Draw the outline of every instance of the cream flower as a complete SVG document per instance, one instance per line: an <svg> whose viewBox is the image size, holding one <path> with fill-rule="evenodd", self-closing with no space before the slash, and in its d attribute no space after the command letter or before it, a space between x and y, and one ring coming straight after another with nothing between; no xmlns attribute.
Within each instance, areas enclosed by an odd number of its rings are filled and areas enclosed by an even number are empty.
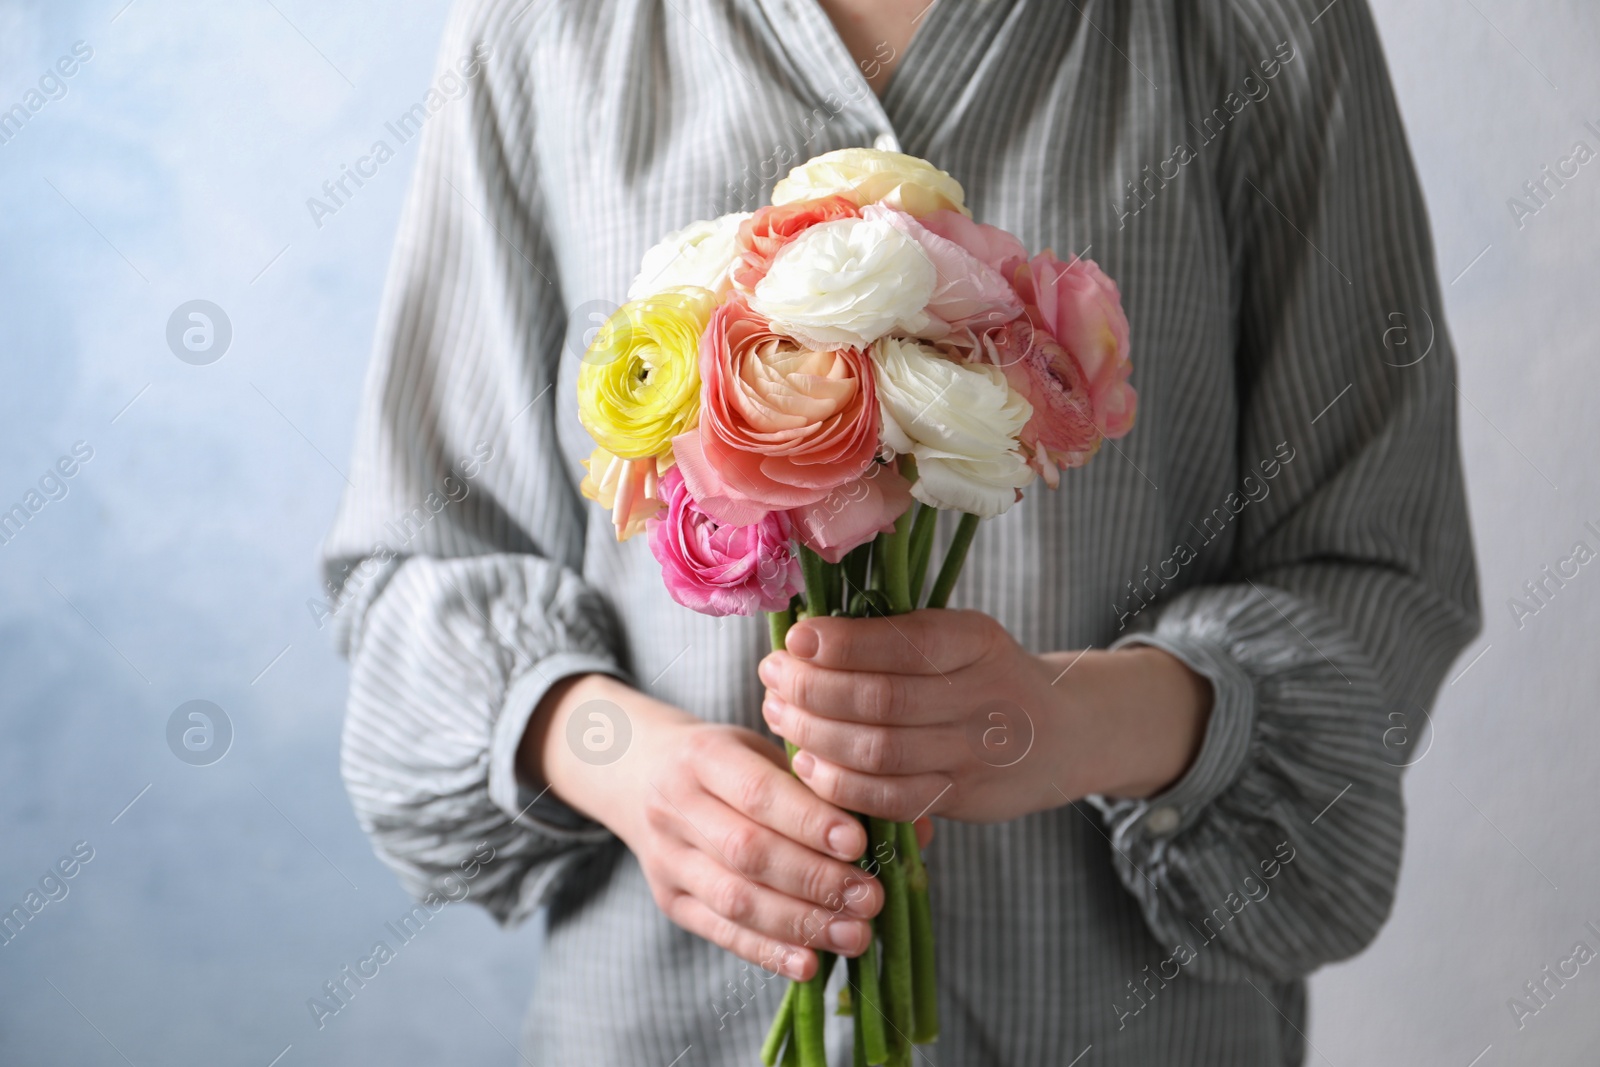
<svg viewBox="0 0 1600 1067"><path fill-rule="evenodd" d="M918 476L911 495L934 507L958 510L989 518L1007 511L1036 474L1019 451L1019 434L1033 412L1027 400L1010 387L1003 372L994 366L956 362L919 343L886 336L871 348L885 445L897 453L915 457Z"/></svg>
<svg viewBox="0 0 1600 1067"><path fill-rule="evenodd" d="M750 296L749 306L777 330L814 348L862 347L895 330L915 335L928 327L930 320L924 310L937 285L937 270L917 242L887 222L846 218L811 226L782 248Z"/></svg>
<svg viewBox="0 0 1600 1067"><path fill-rule="evenodd" d="M730 283L730 270L740 252L736 240L740 225L752 213L743 212L724 215L716 219L696 221L668 235L645 253L639 273L629 286L628 300L639 300L670 288L689 286L707 289L721 296Z"/></svg>
<svg viewBox="0 0 1600 1067"><path fill-rule="evenodd" d="M772 203L776 205L844 193L863 206L880 202L919 217L937 210L954 210L968 216L961 185L953 177L922 159L900 153L862 148L846 148L822 154L793 169L773 190Z"/></svg>
<svg viewBox="0 0 1600 1067"><path fill-rule="evenodd" d="M627 460L620 459L598 446L588 460L582 461L586 473L579 488L584 497L596 501L612 515L618 541L626 540L645 530L647 521L656 516L662 505L658 488L660 475L672 466L670 459L647 458Z"/></svg>

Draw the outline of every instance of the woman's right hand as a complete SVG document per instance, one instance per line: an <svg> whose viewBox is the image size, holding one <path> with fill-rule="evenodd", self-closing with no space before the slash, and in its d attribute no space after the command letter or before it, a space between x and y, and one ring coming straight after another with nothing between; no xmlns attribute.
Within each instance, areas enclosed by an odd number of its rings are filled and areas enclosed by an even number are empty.
<svg viewBox="0 0 1600 1067"><path fill-rule="evenodd" d="M530 721L518 757L528 779L545 782L559 799L615 832L636 856L659 908L678 925L771 972L799 979L809 977L817 967L815 948L855 957L865 950L872 934L868 920L882 907L882 887L852 862L866 850L866 833L855 817L820 799L789 773L782 748L750 729L705 722L600 674L566 679L551 690ZM597 766L567 744L567 718L593 701L606 701L605 715L624 714L631 735L626 752L612 762Z"/></svg>

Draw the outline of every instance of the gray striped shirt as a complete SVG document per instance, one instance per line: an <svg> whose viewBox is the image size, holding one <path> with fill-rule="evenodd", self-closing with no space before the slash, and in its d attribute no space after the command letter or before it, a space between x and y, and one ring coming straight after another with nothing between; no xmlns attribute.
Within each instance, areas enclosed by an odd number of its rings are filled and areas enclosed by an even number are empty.
<svg viewBox="0 0 1600 1067"><path fill-rule="evenodd" d="M708 719L763 729L756 665L767 640L762 620L703 618L670 602L643 537L618 545L606 520L574 487L591 445L576 420L574 382L587 331L620 301L646 247L688 221L757 206L788 167L819 152L891 138L961 180L975 217L1064 256L1085 251L1120 282L1131 324L1139 424L1089 465L984 526L954 602L990 613L1034 651L1152 641L1212 678L1216 704L1195 766L1162 797L1077 803L997 826L942 822L929 852L939 950L944 1037L918 1061L954 1065L1295 1064L1304 1058L1305 974L1368 945L1390 910L1402 848L1401 764L1449 663L1479 628L1479 607L1456 436L1454 358L1444 325L1424 209L1365 0L936 0L879 100L813 0L462 0L440 61L457 74L429 110L381 315L349 489L324 549L339 642L352 664L342 768L360 822L411 892L443 891L471 868L471 898L508 924L548 905L548 933L524 1043L531 1064L750 1064L783 987L661 916L635 861L613 836L517 778L513 755L529 714L550 683L573 672L608 671ZM834 1062L848 1062L847 1020L829 1022Z"/></svg>

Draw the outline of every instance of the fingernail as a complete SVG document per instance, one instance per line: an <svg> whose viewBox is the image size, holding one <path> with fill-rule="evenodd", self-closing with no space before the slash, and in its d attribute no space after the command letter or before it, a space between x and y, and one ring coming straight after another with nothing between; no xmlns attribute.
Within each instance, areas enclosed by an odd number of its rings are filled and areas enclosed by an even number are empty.
<svg viewBox="0 0 1600 1067"><path fill-rule="evenodd" d="M780 672L774 656L770 655L761 660L758 666L758 676L763 683L770 687L775 687L780 679Z"/></svg>
<svg viewBox="0 0 1600 1067"><path fill-rule="evenodd" d="M843 952L854 952L864 941L865 924L858 921L848 920L835 920L829 924L825 931L824 939L833 949Z"/></svg>
<svg viewBox="0 0 1600 1067"><path fill-rule="evenodd" d="M807 626L797 626L789 631L785 638L785 651L797 657L804 659L811 659L818 651L819 639L814 629Z"/></svg>
<svg viewBox="0 0 1600 1067"><path fill-rule="evenodd" d="M809 753L803 750L796 753L791 764L794 771L801 778L808 778L814 769L815 762L814 757Z"/></svg>
<svg viewBox="0 0 1600 1067"><path fill-rule="evenodd" d="M860 848L856 843L855 833L848 825L840 824L829 831L827 837L828 844L835 854L847 860L856 858Z"/></svg>
<svg viewBox="0 0 1600 1067"><path fill-rule="evenodd" d="M873 900L872 892L863 887L853 892L847 892L844 913L863 919L869 919L875 914L877 907Z"/></svg>
<svg viewBox="0 0 1600 1067"><path fill-rule="evenodd" d="M781 971L788 977L799 982L803 978L804 956L802 952L788 952L785 956Z"/></svg>
<svg viewBox="0 0 1600 1067"><path fill-rule="evenodd" d="M765 721L775 732L779 731L784 717L781 703L769 696L764 699L762 708Z"/></svg>

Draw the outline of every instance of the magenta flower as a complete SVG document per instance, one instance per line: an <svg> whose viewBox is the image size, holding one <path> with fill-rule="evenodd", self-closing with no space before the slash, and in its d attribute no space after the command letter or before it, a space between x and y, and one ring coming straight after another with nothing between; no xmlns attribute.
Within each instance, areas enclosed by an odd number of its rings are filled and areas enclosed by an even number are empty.
<svg viewBox="0 0 1600 1067"><path fill-rule="evenodd" d="M703 512L688 490L679 469L673 468L660 480L659 493L666 507L661 517L649 520L648 537L652 553L661 565L667 590L675 601L700 613L717 616L786 610L793 595L803 590L803 574L792 546L793 528L789 518L784 512L770 512L758 522L740 526L719 523Z"/></svg>

